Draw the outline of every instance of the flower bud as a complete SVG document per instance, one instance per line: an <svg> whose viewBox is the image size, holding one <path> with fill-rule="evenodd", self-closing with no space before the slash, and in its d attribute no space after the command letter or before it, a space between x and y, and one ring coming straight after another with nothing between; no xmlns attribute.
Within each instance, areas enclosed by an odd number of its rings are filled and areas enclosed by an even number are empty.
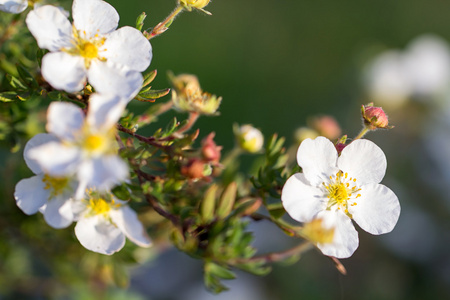
<svg viewBox="0 0 450 300"><path fill-rule="evenodd" d="M222 98L202 91L197 77L190 74L183 74L176 76L169 74L169 78L173 86L172 95L172 99L175 108L181 111L191 112L208 115L215 115L221 103Z"/></svg>
<svg viewBox="0 0 450 300"><path fill-rule="evenodd" d="M337 142L336 141L335 147L339 155L340 155L342 151L347 145L346 143L347 139L347 135L342 136Z"/></svg>
<svg viewBox="0 0 450 300"><path fill-rule="evenodd" d="M183 166L181 169L181 174L191 179L200 179L211 175L212 171L211 165L207 163L206 163L202 160L197 159L193 159L189 161L187 165Z"/></svg>
<svg viewBox="0 0 450 300"><path fill-rule="evenodd" d="M299 144L306 139L311 138L309 139L314 139L319 136L319 133L315 130L311 129L307 127L300 127L295 131L294 136L295 141Z"/></svg>
<svg viewBox="0 0 450 300"><path fill-rule="evenodd" d="M341 129L338 123L334 118L330 116L325 115L323 116L317 116L310 120L310 127L317 131L319 135L324 136L330 140L334 140L338 138L341 134Z"/></svg>
<svg viewBox="0 0 450 300"><path fill-rule="evenodd" d="M367 105L363 105L362 108L362 113L363 121L366 127L371 130L376 130L377 128L388 129L393 128L393 126L389 126L388 117L385 113L381 107L374 107L372 102Z"/></svg>
<svg viewBox="0 0 450 300"><path fill-rule="evenodd" d="M209 4L210 0L180 0L180 3L185 6L192 8L201 9L205 7Z"/></svg>
<svg viewBox="0 0 450 300"><path fill-rule="evenodd" d="M261 150L263 146L264 142L264 138L260 130L257 129L250 125L244 125L238 128L235 128L235 133L239 146L244 150L251 153L255 153Z"/></svg>
<svg viewBox="0 0 450 300"><path fill-rule="evenodd" d="M214 131L207 136L207 137L202 140L202 154L205 160L215 163L218 163L220 160L222 147L217 145L214 141L213 139L215 135Z"/></svg>

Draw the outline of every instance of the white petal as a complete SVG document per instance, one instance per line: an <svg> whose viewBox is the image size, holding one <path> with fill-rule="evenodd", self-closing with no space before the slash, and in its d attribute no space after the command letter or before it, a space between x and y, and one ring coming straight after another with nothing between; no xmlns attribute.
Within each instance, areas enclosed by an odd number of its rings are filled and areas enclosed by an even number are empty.
<svg viewBox="0 0 450 300"><path fill-rule="evenodd" d="M74 218L71 201L68 197L63 196L61 197L57 197L52 199L48 202L44 212L44 219L46 220L47 224L54 228L60 229L61 228L65 228L69 226L73 222Z"/></svg>
<svg viewBox="0 0 450 300"><path fill-rule="evenodd" d="M130 101L139 91L143 82L142 74L136 71L130 70L122 66L109 62L93 61L88 71L88 79L90 84L94 87L97 92L104 94L113 94L125 99L123 101Z"/></svg>
<svg viewBox="0 0 450 300"><path fill-rule="evenodd" d="M75 26L77 30L86 34L86 38L92 37L96 34L104 35L111 32L117 28L119 20L119 16L116 10L107 2L99 0L73 0L72 13Z"/></svg>
<svg viewBox="0 0 450 300"><path fill-rule="evenodd" d="M51 51L57 51L65 47L72 47L71 42L73 38L72 33L72 25L64 14L59 8L49 5L45 5L33 10L29 12L26 19L26 23L31 33L35 37L40 48L47 49Z"/></svg>
<svg viewBox="0 0 450 300"><path fill-rule="evenodd" d="M361 187L361 197L355 200L357 204L353 206L349 206L349 212L352 214L353 218L361 228L370 233L376 235L390 232L395 226L398 220L400 213L400 205L397 196L390 189L383 185L379 184L369 184Z"/></svg>
<svg viewBox="0 0 450 300"><path fill-rule="evenodd" d="M47 131L53 133L61 139L65 141L72 141L76 140L83 126L84 122L84 114L81 108L71 103L65 102L52 102L49 106L47 113L47 123L46 127Z"/></svg>
<svg viewBox="0 0 450 300"><path fill-rule="evenodd" d="M139 220L137 215L135 211L131 209L128 205L124 205L117 209L111 210L109 214L112 220L129 239L133 242L139 246L143 247L147 247L151 246L151 242L142 224Z"/></svg>
<svg viewBox="0 0 450 300"><path fill-rule="evenodd" d="M27 165L33 173L38 174L44 173L41 167L37 161L29 157L29 150L47 143L50 142L56 142L60 140L56 137L56 136L52 134L41 133L36 135L29 140L25 146L24 151L24 158Z"/></svg>
<svg viewBox="0 0 450 300"><path fill-rule="evenodd" d="M299 165L302 169L305 176L310 183L315 186L322 184L322 182L327 181L329 176L335 174L338 170L336 167L336 163L338 156L337 151L331 141L330 141L324 137L317 137L315 140L307 139L302 142L297 153L297 160Z"/></svg>
<svg viewBox="0 0 450 300"><path fill-rule="evenodd" d="M37 213L42 206L45 205L49 197L49 190L45 188L45 183L42 181L43 177L42 175L38 175L19 181L16 186L14 195L17 205L25 214L29 215Z"/></svg>
<svg viewBox="0 0 450 300"><path fill-rule="evenodd" d="M152 57L152 48L150 43L139 30L128 26L125 26L107 35L103 48L108 50L103 54L106 59L127 67L130 69L142 72L145 71L150 64Z"/></svg>
<svg viewBox="0 0 450 300"><path fill-rule="evenodd" d="M80 182L86 182L88 187L94 187L101 191L107 190L128 178L129 171L128 166L118 155L109 155L85 160L79 167L78 175Z"/></svg>
<svg viewBox="0 0 450 300"><path fill-rule="evenodd" d="M357 179L356 183L360 186L369 183L380 183L385 174L387 166L386 158L382 150L374 143L368 140L363 139L354 141L344 148L338 160L338 168L344 172L348 172L349 176Z"/></svg>
<svg viewBox="0 0 450 300"><path fill-rule="evenodd" d="M0 3L0 11L17 14L23 12L28 6L28 0L1 0Z"/></svg>
<svg viewBox="0 0 450 300"><path fill-rule="evenodd" d="M302 173L296 173L288 179L283 188L281 196L282 203L287 213L294 219L300 222L310 222L318 212L326 208L326 198L323 197L323 193L319 188L311 186Z"/></svg>
<svg viewBox="0 0 450 300"><path fill-rule="evenodd" d="M92 94L89 99L89 108L87 118L87 122L91 127L96 128L102 131L106 131L111 128L115 126L122 114L128 101L125 101L121 98L117 96L113 95L96 94Z"/></svg>
<svg viewBox="0 0 450 300"><path fill-rule="evenodd" d="M334 233L334 237L332 243L321 244L317 244L317 247L321 250L324 255L330 256L338 258L348 258L354 253L357 248L359 244L358 234L353 225L350 218L342 212L336 211L321 211L317 216L317 218L321 218L323 221L322 225L326 228L335 228Z"/></svg>
<svg viewBox="0 0 450 300"><path fill-rule="evenodd" d="M47 82L56 89L63 90L70 93L78 92L83 89L86 81L86 74L87 72L84 64L84 60L81 56L77 56L62 52L55 52L53 53L48 53L43 57L42 64L42 75Z"/></svg>
<svg viewBox="0 0 450 300"><path fill-rule="evenodd" d="M29 157L37 162L42 168L46 174L57 177L66 177L70 176L74 174L79 164L81 157L81 152L76 148L64 145L60 143L56 142L50 142L35 148L29 150Z"/></svg>
<svg viewBox="0 0 450 300"><path fill-rule="evenodd" d="M86 249L103 254L110 255L122 249L125 243L125 236L120 229L115 226L101 216L92 216L94 217L83 218L78 221L75 227L75 234L80 242Z"/></svg>

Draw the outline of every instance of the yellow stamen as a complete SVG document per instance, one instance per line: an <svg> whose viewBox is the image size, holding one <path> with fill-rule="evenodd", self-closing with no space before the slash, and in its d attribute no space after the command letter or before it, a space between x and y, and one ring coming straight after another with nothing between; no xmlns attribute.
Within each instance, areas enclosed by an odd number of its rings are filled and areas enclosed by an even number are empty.
<svg viewBox="0 0 450 300"><path fill-rule="evenodd" d="M44 190L45 189L50 189L51 191L50 197L54 197L62 194L63 192L67 187L69 182L69 178L64 178L52 177L46 174L47 175L44 175L42 180L45 184Z"/></svg>
<svg viewBox="0 0 450 300"><path fill-rule="evenodd" d="M96 45L90 42L83 43L85 44L80 45L80 55L88 59L98 58L98 49Z"/></svg>

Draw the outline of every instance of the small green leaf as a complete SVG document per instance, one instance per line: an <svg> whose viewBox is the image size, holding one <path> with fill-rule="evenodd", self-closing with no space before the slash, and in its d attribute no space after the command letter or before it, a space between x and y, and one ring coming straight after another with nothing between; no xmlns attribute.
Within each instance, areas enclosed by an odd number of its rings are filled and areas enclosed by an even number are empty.
<svg viewBox="0 0 450 300"><path fill-rule="evenodd" d="M143 87L144 87L150 84L155 78L157 74L157 70L156 69L152 71L151 71L148 73L144 75Z"/></svg>
<svg viewBox="0 0 450 300"><path fill-rule="evenodd" d="M26 84L25 86L18 78L17 78L9 74L5 74L7 75L5 76L11 86L12 87L16 89L23 90L27 90Z"/></svg>
<svg viewBox="0 0 450 300"><path fill-rule="evenodd" d="M151 90L146 92L140 93L139 94L140 97L148 99L157 99L167 95L170 91L170 88L166 88L168 89L155 90Z"/></svg>
<svg viewBox="0 0 450 300"><path fill-rule="evenodd" d="M203 223L207 223L213 220L214 216L215 205L216 199L216 195L218 188L217 184L212 184L205 193L205 195L200 207L200 212Z"/></svg>
<svg viewBox="0 0 450 300"><path fill-rule="evenodd" d="M144 24L144 21L147 16L145 12L143 12L137 17L136 22L136 30L137 28L140 32L141 31Z"/></svg>
<svg viewBox="0 0 450 300"><path fill-rule="evenodd" d="M222 279L230 280L236 278L235 274L231 271L224 267L212 262L209 262L205 263L205 271Z"/></svg>
<svg viewBox="0 0 450 300"><path fill-rule="evenodd" d="M23 82L27 84L29 87L36 88L36 89L39 88L39 85L32 75L29 72L26 68L19 64L18 66L17 64L17 70L19 75Z"/></svg>
<svg viewBox="0 0 450 300"><path fill-rule="evenodd" d="M119 185L121 186L117 186L113 189L111 191L118 199L123 200L129 200L130 198L130 192L126 186L124 185Z"/></svg>
<svg viewBox="0 0 450 300"><path fill-rule="evenodd" d="M10 91L12 92L7 91L9 92L4 92L0 93L0 101L5 102L10 102L14 101L18 99L17 94L18 93Z"/></svg>
<svg viewBox="0 0 450 300"><path fill-rule="evenodd" d="M232 183L228 185L228 186L224 192L220 200L220 202L216 212L217 217L223 219L227 217L231 212L236 198L237 186L236 182L232 182Z"/></svg>

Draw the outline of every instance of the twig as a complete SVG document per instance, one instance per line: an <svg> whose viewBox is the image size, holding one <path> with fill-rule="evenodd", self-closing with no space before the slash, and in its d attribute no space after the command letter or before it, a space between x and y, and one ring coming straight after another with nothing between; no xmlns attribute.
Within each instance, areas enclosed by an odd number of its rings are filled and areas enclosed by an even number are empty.
<svg viewBox="0 0 450 300"><path fill-rule="evenodd" d="M286 259L293 256L304 252L312 248L314 246L309 242L305 242L285 251L269 253L264 255L252 257L253 258L239 258L230 260L229 263L234 264L232 265L239 264L245 264L255 262L269 263L274 262L278 262Z"/></svg>

